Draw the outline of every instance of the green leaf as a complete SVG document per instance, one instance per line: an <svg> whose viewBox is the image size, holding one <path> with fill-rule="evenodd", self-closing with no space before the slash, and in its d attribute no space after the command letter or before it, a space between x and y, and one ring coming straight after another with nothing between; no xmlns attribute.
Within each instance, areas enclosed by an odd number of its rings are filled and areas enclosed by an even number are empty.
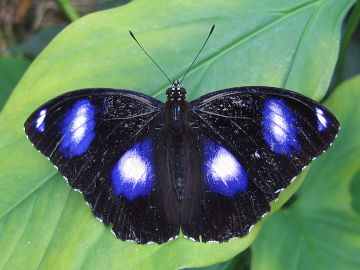
<svg viewBox="0 0 360 270"><path fill-rule="evenodd" d="M335 74L335 84L337 85L343 81L345 73L346 68L356 65L355 63L359 63L359 57L354 57L356 52L359 50L358 46L358 42L355 42L357 46L351 46L352 38L356 41L355 30L360 28L359 21L360 23L360 1L357 1L352 10L348 20L347 21L340 47L339 58ZM352 50L351 51L351 55L349 55L348 49ZM351 62L348 65L347 62Z"/></svg>
<svg viewBox="0 0 360 270"><path fill-rule="evenodd" d="M354 0L290 1L283 0L247 1L153 1L137 0L118 8L95 13L82 18L69 26L55 38L33 63L10 98L0 118L0 268L7 269L25 268L30 269L110 269L117 268L136 269L171 269L204 266L227 260L244 250L253 242L263 222L259 222L247 237L220 244L203 244L180 238L162 245L138 245L118 240L99 222L93 217L82 196L71 189L46 159L36 151L26 139L22 128L27 116L41 104L60 94L71 90L89 87L109 87L129 89L146 93L163 100L168 83L135 43L128 34L128 29L132 30L143 45L166 71L171 78L180 78L188 67L209 31L212 24L216 23L217 27L205 50L184 82L191 99L218 89L243 85L263 85L280 86L295 90L317 99L324 97L332 74L338 53L341 23ZM280 195L280 200L272 205L274 212L295 192L301 182L301 177Z"/></svg>
<svg viewBox="0 0 360 270"><path fill-rule="evenodd" d="M250 261L251 255L250 248L247 249L232 259L221 263L215 264L211 266L200 268L188 268L182 270L246 270L250 269Z"/></svg>
<svg viewBox="0 0 360 270"><path fill-rule="evenodd" d="M351 204L352 208L356 213L360 215L360 169L355 175L351 181L349 191L350 189L351 199Z"/></svg>
<svg viewBox="0 0 360 270"><path fill-rule="evenodd" d="M38 31L32 36L27 40L17 45L10 47L9 50L10 51L14 53L22 53L34 58L38 55L40 54L40 53L49 43L64 27L65 26L51 26L53 27L49 27L43 28Z"/></svg>
<svg viewBox="0 0 360 270"><path fill-rule="evenodd" d="M252 270L311 269L359 269L360 261L360 225L359 202L360 191L359 186L360 176L359 172L360 168L359 158L360 154L360 129L358 120L360 116L360 110L358 103L360 96L360 75L347 81L339 86L324 104L337 115L342 127L338 137L331 148L314 162L301 187L298 192L298 199L289 207L278 211L264 226L253 246ZM356 205L356 210L352 207Z"/></svg>
<svg viewBox="0 0 360 270"><path fill-rule="evenodd" d="M0 112L11 93L22 76L30 64L30 61L26 59L17 57L0 57Z"/></svg>

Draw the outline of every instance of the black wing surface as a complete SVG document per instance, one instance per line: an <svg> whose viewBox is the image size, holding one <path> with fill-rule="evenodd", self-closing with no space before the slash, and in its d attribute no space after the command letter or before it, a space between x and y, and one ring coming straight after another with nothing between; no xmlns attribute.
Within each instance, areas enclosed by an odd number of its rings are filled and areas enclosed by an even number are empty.
<svg viewBox="0 0 360 270"><path fill-rule="evenodd" d="M185 236L198 240L201 235L202 241L214 241L221 242L246 235L255 223L270 210L269 202L277 198L278 194L291 183L294 178L315 158L325 151L331 144L335 138L339 129L339 123L333 114L322 105L300 94L288 90L270 87L261 87L250 86L222 90L208 94L190 102L190 115L198 128L194 130L195 136L194 149L203 149L198 158L202 163L195 166L202 166L201 172L194 172L193 182L201 181L188 186L184 202L182 230ZM196 209L190 205L197 205Z"/></svg>
<svg viewBox="0 0 360 270"><path fill-rule="evenodd" d="M82 193L85 199L92 207L93 214L97 217L106 225L113 224L113 231L118 238L139 243L155 242L160 243L167 241L179 234L179 225L175 220L172 224L166 216L166 204L163 200L168 197L161 194L167 190L166 184L159 183L155 168L159 167L154 162L154 156L156 132L156 126L160 124L163 103L149 96L127 90L109 89L84 89L67 93L55 98L38 108L25 122L25 130L30 140L39 151L49 158L72 187Z"/></svg>

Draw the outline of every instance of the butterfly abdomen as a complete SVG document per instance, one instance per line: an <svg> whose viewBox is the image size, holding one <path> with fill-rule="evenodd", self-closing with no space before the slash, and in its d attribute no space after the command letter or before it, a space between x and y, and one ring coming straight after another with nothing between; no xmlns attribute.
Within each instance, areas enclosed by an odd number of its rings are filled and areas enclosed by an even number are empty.
<svg viewBox="0 0 360 270"><path fill-rule="evenodd" d="M179 135L184 132L187 126L187 116L185 111L187 106L187 105L186 101L168 101L165 105L164 116L165 130L173 134L175 134Z"/></svg>
<svg viewBox="0 0 360 270"><path fill-rule="evenodd" d="M185 100L170 100L165 104L164 115L164 134L166 134L167 156L167 166L169 170L170 180L176 192L177 199L182 201L184 194L184 189L186 176L186 167L188 163L186 159L186 154L189 136L191 132L189 126L190 121L189 117L188 104Z"/></svg>
<svg viewBox="0 0 360 270"><path fill-rule="evenodd" d="M186 173L185 166L186 168L185 151L186 151L185 146L185 142L182 136L171 135L168 139L168 157L167 161L169 166L171 181L176 192L177 198L178 200L182 200L183 198L184 189Z"/></svg>

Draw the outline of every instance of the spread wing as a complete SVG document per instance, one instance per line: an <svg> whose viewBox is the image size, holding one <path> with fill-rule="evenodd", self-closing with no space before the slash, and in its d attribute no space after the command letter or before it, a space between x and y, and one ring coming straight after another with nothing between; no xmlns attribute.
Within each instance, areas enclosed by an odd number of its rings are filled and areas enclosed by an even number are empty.
<svg viewBox="0 0 360 270"><path fill-rule="evenodd" d="M201 181L197 185L197 196L190 198L195 192L193 187L189 186L187 191L188 201L195 200L198 207L192 211L191 219L184 211L183 218L182 230L186 236L199 240L200 234L203 241L226 241L234 237L244 236L259 219L270 210L269 202L277 198L280 191L287 187L296 176L316 157L326 150L335 138L339 128L339 123L332 113L322 105L300 94L282 89L267 87L241 87L218 91L201 97L191 102L191 116L199 129L196 133L197 148L202 149L199 158L201 171L195 176L193 181ZM186 209L192 209L189 202L184 202Z"/></svg>
<svg viewBox="0 0 360 270"><path fill-rule="evenodd" d="M166 211L163 192L168 189L165 183L160 183L155 171L157 166L154 162L154 138L157 132L155 127L160 124L160 117L163 110L163 103L146 95L126 90L108 89L83 89L64 94L46 103L37 109L28 119L25 123L25 130L28 137L37 149L50 159L71 186L82 193L87 203L91 205L93 213L106 225L113 224L113 231L117 237L139 243L155 242L161 243L179 234L179 224L169 222Z"/></svg>

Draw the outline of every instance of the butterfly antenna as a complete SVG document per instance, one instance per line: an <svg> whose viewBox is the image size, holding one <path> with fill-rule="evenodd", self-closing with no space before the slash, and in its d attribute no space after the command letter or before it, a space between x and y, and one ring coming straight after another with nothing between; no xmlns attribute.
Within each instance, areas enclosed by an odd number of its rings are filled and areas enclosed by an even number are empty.
<svg viewBox="0 0 360 270"><path fill-rule="evenodd" d="M145 50L137 40L132 32L129 29L129 32L131 36L144 52L152 61L164 75L168 80L170 83L171 84L172 84L171 80L169 78L166 74L154 60Z"/></svg>
<svg viewBox="0 0 360 270"><path fill-rule="evenodd" d="M205 46L211 35L212 34L215 27L215 24L214 24L211 29L209 34L200 50L199 51L195 58L188 69L180 82L180 84L182 83L185 77L188 73L197 59L200 54Z"/></svg>

